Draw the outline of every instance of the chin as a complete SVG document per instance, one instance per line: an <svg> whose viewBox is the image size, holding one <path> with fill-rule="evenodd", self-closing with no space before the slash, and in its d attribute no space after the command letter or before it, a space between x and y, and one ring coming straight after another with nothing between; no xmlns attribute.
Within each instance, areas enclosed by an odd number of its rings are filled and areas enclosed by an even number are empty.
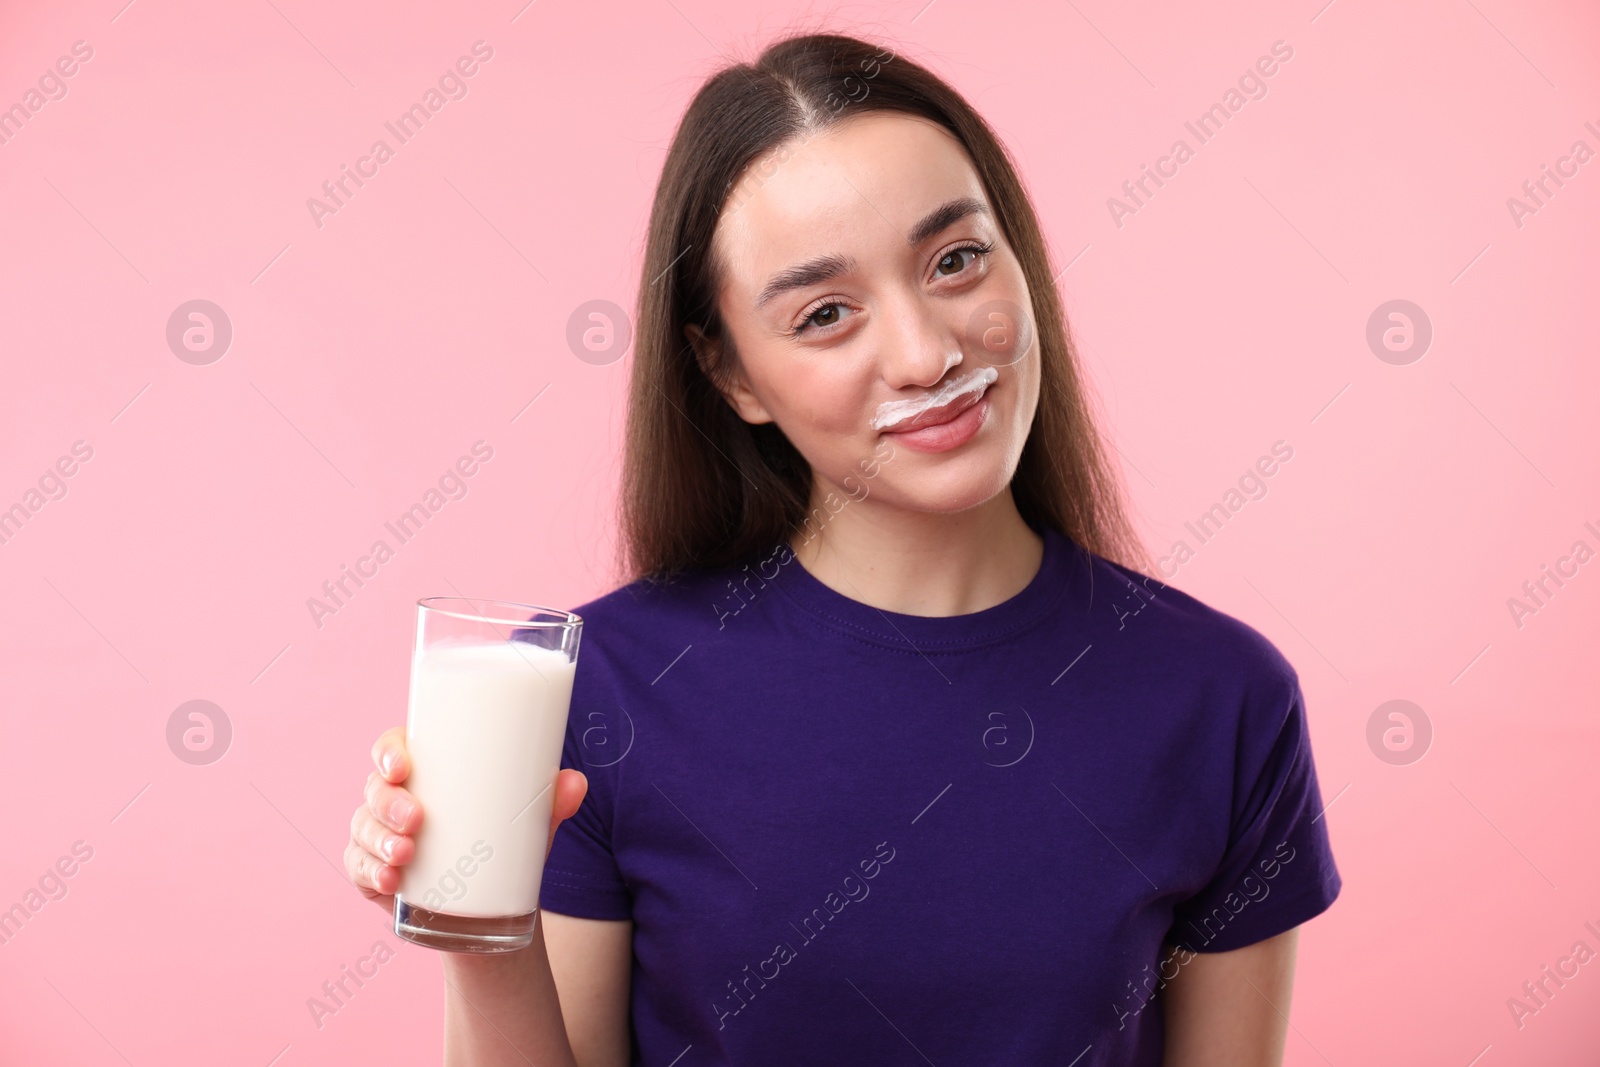
<svg viewBox="0 0 1600 1067"><path fill-rule="evenodd" d="M915 510L939 513L961 512L985 503L1008 488L1020 455L1009 462L995 449L987 449L955 459L939 459L926 470L914 471L904 468L895 472L898 476L893 486L894 504ZM897 453L891 465L903 456L919 455L908 451Z"/></svg>

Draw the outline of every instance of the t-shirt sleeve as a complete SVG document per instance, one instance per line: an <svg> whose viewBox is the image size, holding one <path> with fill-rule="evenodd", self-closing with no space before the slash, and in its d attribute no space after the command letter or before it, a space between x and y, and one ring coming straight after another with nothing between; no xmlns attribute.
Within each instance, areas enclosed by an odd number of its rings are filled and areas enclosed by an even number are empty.
<svg viewBox="0 0 1600 1067"><path fill-rule="evenodd" d="M614 855L612 831L619 763L632 740L632 722L610 696L602 658L594 655L587 661L579 658L560 767L581 770L588 780L588 790L577 812L558 826L542 878L538 905L553 912L587 918L615 920L632 918L632 896Z"/></svg>
<svg viewBox="0 0 1600 1067"><path fill-rule="evenodd" d="M1270 657L1280 664L1286 686L1273 686L1277 695L1247 702L1237 745L1239 751L1229 843L1214 876L1197 892L1176 906L1167 942L1193 952L1229 951L1281 934L1328 909L1343 885L1332 855L1311 748L1303 697L1295 673L1279 656Z"/></svg>

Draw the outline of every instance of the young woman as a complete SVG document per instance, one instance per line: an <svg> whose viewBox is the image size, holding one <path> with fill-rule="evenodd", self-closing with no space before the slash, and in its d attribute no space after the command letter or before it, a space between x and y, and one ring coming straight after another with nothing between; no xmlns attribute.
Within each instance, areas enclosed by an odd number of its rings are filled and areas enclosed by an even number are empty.
<svg viewBox="0 0 1600 1067"><path fill-rule="evenodd" d="M1150 578L1089 410L1040 225L997 137L954 90L906 58L846 36L793 37L711 79L695 97L673 141L656 194L640 288L621 521L630 583L577 609L586 622L534 945L503 956L447 955L446 1061L453 1064L850 1064L1273 1065L1282 1060L1298 925L1328 908L1338 893L1296 672L1254 629ZM407 791L403 730L384 733L346 856L352 881L387 908L424 814Z"/></svg>

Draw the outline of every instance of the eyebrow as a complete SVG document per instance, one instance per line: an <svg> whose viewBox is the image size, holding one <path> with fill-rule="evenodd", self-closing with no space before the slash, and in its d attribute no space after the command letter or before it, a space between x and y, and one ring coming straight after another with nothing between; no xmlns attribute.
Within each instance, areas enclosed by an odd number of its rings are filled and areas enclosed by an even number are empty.
<svg viewBox="0 0 1600 1067"><path fill-rule="evenodd" d="M856 262L852 257L826 254L786 268L773 275L758 296L755 304L757 311L773 299L789 291L823 282L855 270ZM945 202L926 215L912 229L908 238L910 246L917 246L961 220L977 214L989 215L990 211L984 201L971 197L962 197Z"/></svg>

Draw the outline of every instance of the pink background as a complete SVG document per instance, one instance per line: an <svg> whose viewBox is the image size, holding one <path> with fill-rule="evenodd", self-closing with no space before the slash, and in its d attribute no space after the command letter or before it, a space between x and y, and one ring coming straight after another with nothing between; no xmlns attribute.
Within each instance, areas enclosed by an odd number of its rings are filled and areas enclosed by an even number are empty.
<svg viewBox="0 0 1600 1067"><path fill-rule="evenodd" d="M632 307L650 195L674 124L697 85L729 55L749 57L805 10L729 3L352 5L111 1L0 5L0 107L16 102L80 39L95 53L0 151L1 508L11 506L80 439L94 454L0 551L4 677L0 909L14 904L80 839L94 855L0 952L0 1061L146 1064L423 1062L440 1043L442 987L437 956L407 945L319 1029L306 1001L390 934L384 916L345 883L340 858L377 732L403 721L414 600L454 592L572 606L613 586L614 497L629 359L591 365L567 347L568 316L590 299ZM1301 672L1344 895L1303 930L1287 1063L1578 1064L1600 1044L1600 963L1591 963L1519 1030L1505 1002L1600 923L1600 865L1594 799L1600 562L1590 562L1519 629L1505 602L1600 522L1593 325L1600 161L1591 161L1519 228L1505 202L1600 124L1599 14L1580 2L1232 3L1208 8L920 1L845 6L819 24L875 37L953 80L1006 139L1038 204L1076 333L1122 459L1141 529L1159 555L1280 438L1295 456L1171 581L1267 633ZM305 605L479 439L495 454L425 529L319 629ZM480 38L495 52L451 101L320 229L305 204L397 116ZM1295 53L1225 128L1119 229L1106 200L1157 158L1278 39ZM1432 347L1409 366L1379 361L1364 339L1369 314L1392 298L1416 302L1433 322ZM176 359L164 334L175 307L195 298L221 305L235 332L224 358L201 367ZM164 732L174 708L196 698L219 704L235 732L223 759L201 767L176 759ZM1435 731L1425 759L1391 766L1368 747L1368 717L1393 698L1419 704Z"/></svg>

